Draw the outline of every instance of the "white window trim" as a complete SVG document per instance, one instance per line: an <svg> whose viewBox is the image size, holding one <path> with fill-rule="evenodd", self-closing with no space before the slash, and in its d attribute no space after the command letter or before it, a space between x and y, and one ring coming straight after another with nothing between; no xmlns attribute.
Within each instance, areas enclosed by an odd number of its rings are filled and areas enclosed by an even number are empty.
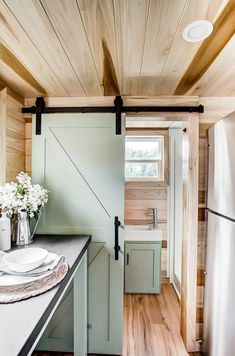
<svg viewBox="0 0 235 356"><path fill-rule="evenodd" d="M164 182L164 166L165 162L164 151L164 142L165 138L164 135L144 136L145 135L137 136L127 135L125 139L127 141L132 141L141 142L145 141L147 142L152 141L156 142L155 141L160 138L161 146L161 159L148 159L150 158L142 159L136 158L126 159L125 157L125 162L132 163L137 163L141 162L146 163L144 162L151 163L156 163L160 162L160 163L159 167L160 171L159 177L126 177L125 175L125 181L128 182Z"/></svg>

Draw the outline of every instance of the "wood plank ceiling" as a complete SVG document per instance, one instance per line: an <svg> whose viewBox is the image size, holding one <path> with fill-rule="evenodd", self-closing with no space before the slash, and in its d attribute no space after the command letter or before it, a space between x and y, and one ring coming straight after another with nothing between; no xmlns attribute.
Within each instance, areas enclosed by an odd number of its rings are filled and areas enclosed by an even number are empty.
<svg viewBox="0 0 235 356"><path fill-rule="evenodd" d="M235 96L235 81L230 79L235 75L235 0L33 0L0 0L0 88L6 84L24 97L33 97L40 95L56 97L67 96L137 95L144 96L180 94L187 95L220 96ZM188 43L183 40L182 31L189 23L203 19L209 20L216 26L213 35L203 43Z"/></svg>

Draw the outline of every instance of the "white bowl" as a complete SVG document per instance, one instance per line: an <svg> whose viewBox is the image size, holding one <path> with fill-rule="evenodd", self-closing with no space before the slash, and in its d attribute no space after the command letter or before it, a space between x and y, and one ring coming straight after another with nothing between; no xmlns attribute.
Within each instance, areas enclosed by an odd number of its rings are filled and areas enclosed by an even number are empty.
<svg viewBox="0 0 235 356"><path fill-rule="evenodd" d="M12 270L16 272L25 272L30 271L38 267L43 263L46 258L48 254L48 251L44 249L40 248L26 248L24 249L16 250L6 254L3 258L4 263Z"/></svg>

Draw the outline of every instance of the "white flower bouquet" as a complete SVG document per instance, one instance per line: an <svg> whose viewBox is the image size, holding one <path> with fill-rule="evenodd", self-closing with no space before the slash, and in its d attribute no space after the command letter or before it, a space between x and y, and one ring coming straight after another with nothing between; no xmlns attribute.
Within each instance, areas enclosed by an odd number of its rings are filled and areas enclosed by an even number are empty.
<svg viewBox="0 0 235 356"><path fill-rule="evenodd" d="M11 217L20 213L21 212L27 212L29 218L33 218L38 219L41 207L42 207L47 203L49 191L38 184L32 184L31 178L27 173L21 172L16 178L18 183L13 182L4 184L6 185L0 187L0 210L7 212L8 216Z"/></svg>

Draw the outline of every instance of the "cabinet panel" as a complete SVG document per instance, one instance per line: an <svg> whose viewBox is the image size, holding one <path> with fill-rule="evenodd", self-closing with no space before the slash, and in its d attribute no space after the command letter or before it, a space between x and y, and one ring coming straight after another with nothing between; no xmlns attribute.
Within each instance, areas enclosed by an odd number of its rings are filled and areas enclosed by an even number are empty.
<svg viewBox="0 0 235 356"><path fill-rule="evenodd" d="M161 245L160 241L155 243L125 243L125 293L160 293L160 283L161 261Z"/></svg>

